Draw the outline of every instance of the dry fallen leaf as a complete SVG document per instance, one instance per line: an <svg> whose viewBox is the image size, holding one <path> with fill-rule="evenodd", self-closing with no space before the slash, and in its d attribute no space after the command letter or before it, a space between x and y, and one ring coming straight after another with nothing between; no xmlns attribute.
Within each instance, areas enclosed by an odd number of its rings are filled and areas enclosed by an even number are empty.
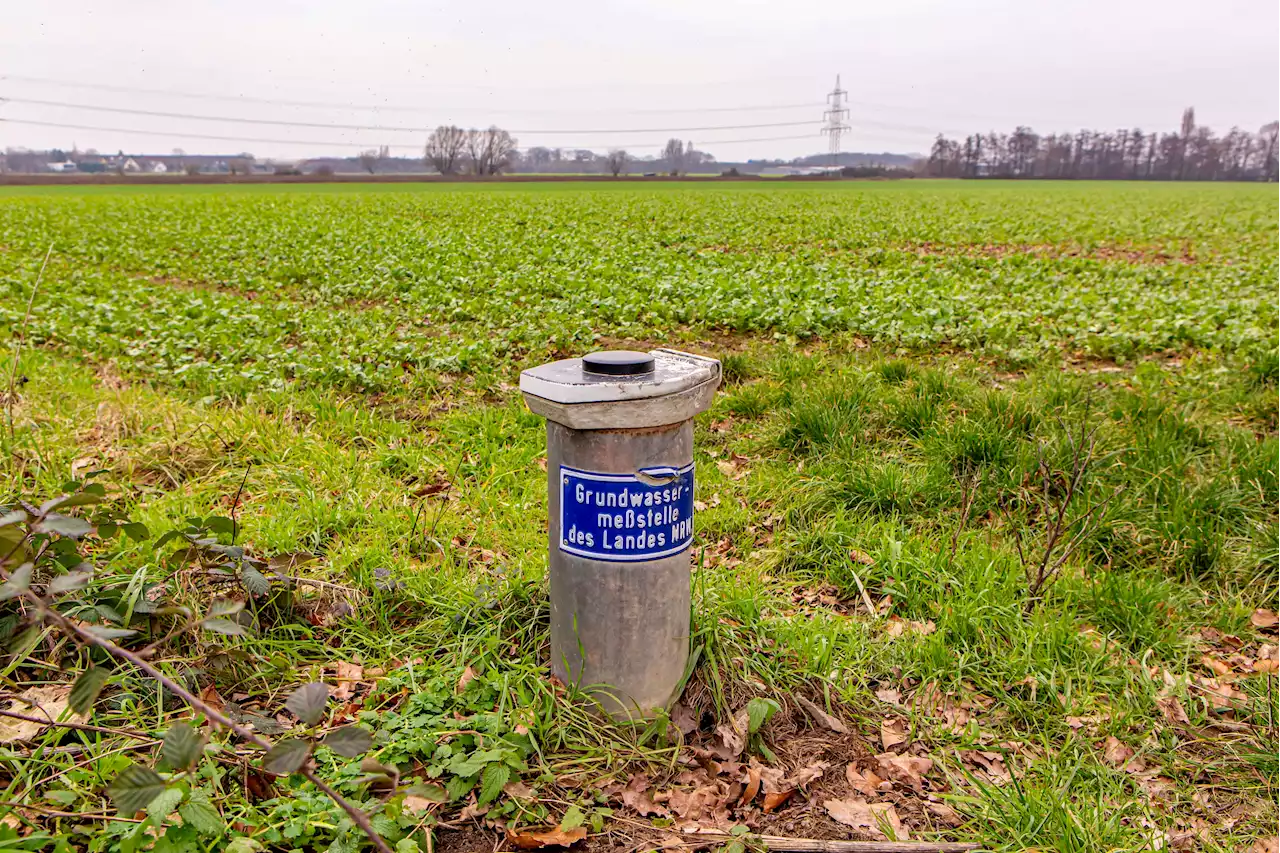
<svg viewBox="0 0 1280 853"><path fill-rule="evenodd" d="M1142 775L1137 780L1139 788L1143 791L1150 800L1161 803L1169 801L1176 788L1176 783L1171 779L1160 776Z"/></svg>
<svg viewBox="0 0 1280 853"><path fill-rule="evenodd" d="M714 780L707 784L702 784L692 791L673 789L667 796L667 805L684 821L706 821L716 824L726 823L729 818L728 804L737 797L737 790L722 780Z"/></svg>
<svg viewBox="0 0 1280 853"><path fill-rule="evenodd" d="M873 771L859 772L853 763L846 766L845 776L850 788L857 793L873 796L877 793L877 787L882 781Z"/></svg>
<svg viewBox="0 0 1280 853"><path fill-rule="evenodd" d="M794 793L794 790L786 790L788 791L774 792L765 794L763 801L763 812L769 813L780 807L788 801Z"/></svg>
<svg viewBox="0 0 1280 853"><path fill-rule="evenodd" d="M855 548L850 548L850 556L853 561L860 564L869 566L875 564L875 559L865 552Z"/></svg>
<svg viewBox="0 0 1280 853"><path fill-rule="evenodd" d="M889 718L881 722L880 731L883 749L887 751L900 744L904 743L908 740L904 721L897 718Z"/></svg>
<svg viewBox="0 0 1280 853"><path fill-rule="evenodd" d="M742 754L745 749L749 723L749 714L745 706L728 722L720 724L716 729L717 745L712 749L718 758L725 759L732 759Z"/></svg>
<svg viewBox="0 0 1280 853"><path fill-rule="evenodd" d="M876 756L882 774L885 778L906 784L918 792L922 790L923 777L932 770L934 763L931 759L908 755L899 755L887 752Z"/></svg>
<svg viewBox="0 0 1280 853"><path fill-rule="evenodd" d="M1280 853L1280 837L1273 836L1269 838L1260 838L1255 841L1252 849L1252 853Z"/></svg>
<svg viewBox="0 0 1280 853"><path fill-rule="evenodd" d="M747 476L748 472L745 467L741 466L738 462L739 459L745 461L745 457L739 457L735 455L733 460L717 460L716 464L721 473L733 480L740 480Z"/></svg>
<svg viewBox="0 0 1280 853"><path fill-rule="evenodd" d="M1250 621L1253 626L1263 631L1276 631L1280 625L1280 615L1275 611L1259 608L1251 614Z"/></svg>
<svg viewBox="0 0 1280 853"><path fill-rule="evenodd" d="M902 705L902 696L899 690L891 688L882 688L875 691L876 698L883 702L893 705Z"/></svg>
<svg viewBox="0 0 1280 853"><path fill-rule="evenodd" d="M649 785L649 779L643 774L634 774L621 795L623 803L633 809L642 816L654 816L669 817L670 813L667 809L655 803L648 791Z"/></svg>
<svg viewBox="0 0 1280 853"><path fill-rule="evenodd" d="M1223 661L1210 655L1203 655L1201 658L1201 664L1219 676L1228 676L1232 671L1232 667Z"/></svg>
<svg viewBox="0 0 1280 853"><path fill-rule="evenodd" d="M331 696L338 701L345 701L353 695L356 686L364 676L363 666L354 663L339 661L331 665L334 672L334 679L336 683L331 692Z"/></svg>
<svg viewBox="0 0 1280 853"><path fill-rule="evenodd" d="M42 719L48 719L48 723L23 720L7 717L0 718L0 743L11 743L29 740L47 728L50 723L59 721L69 703L70 686L53 685L45 687L33 687L14 697L8 711ZM83 723L87 715L71 715L68 721Z"/></svg>
<svg viewBox="0 0 1280 853"><path fill-rule="evenodd" d="M831 764L824 761L820 761L798 769L783 780L783 786L799 789L803 789L812 782L822 777Z"/></svg>
<svg viewBox="0 0 1280 853"><path fill-rule="evenodd" d="M531 850L549 847L568 847L586 838L587 832L586 827L578 827L569 830L565 830L555 827L541 830L524 829L514 832L508 832L508 840L515 846L521 849Z"/></svg>
<svg viewBox="0 0 1280 853"><path fill-rule="evenodd" d="M743 805L749 804L753 801L760 791L762 782L760 770L758 766L752 765L747 768L748 780L739 801Z"/></svg>
<svg viewBox="0 0 1280 853"><path fill-rule="evenodd" d="M427 812L440 805L440 803L427 798L415 795L407 795L402 802L402 809L406 812L417 815Z"/></svg>
<svg viewBox="0 0 1280 853"><path fill-rule="evenodd" d="M973 750L967 750L961 753L962 759L972 767L983 772L994 784L1001 785L1011 781L1012 777L1005 765L1001 754L996 752Z"/></svg>
<svg viewBox="0 0 1280 853"><path fill-rule="evenodd" d="M885 624L885 634L890 637L897 638L909 633L921 635L927 635L933 633L936 629L936 624L931 620L923 623L912 620L906 620L896 616L889 616Z"/></svg>
<svg viewBox="0 0 1280 853"><path fill-rule="evenodd" d="M1231 686L1229 683L1221 682L1216 679L1200 678L1198 680L1212 708L1216 711L1231 710L1247 700L1247 695Z"/></svg>
<svg viewBox="0 0 1280 853"><path fill-rule="evenodd" d="M697 718L692 709L682 703L677 702L672 708L670 714L670 720L683 735L689 735L696 731L699 727Z"/></svg>
<svg viewBox="0 0 1280 853"><path fill-rule="evenodd" d="M468 665L464 670L457 683L456 688L456 693L462 693L470 682L476 677L475 671Z"/></svg>
<svg viewBox="0 0 1280 853"><path fill-rule="evenodd" d="M832 818L838 822L856 829L864 831L876 840L888 840L886 826L893 835L893 840L904 841L910 839L891 803L868 803L863 797L843 800L828 800L822 804Z"/></svg>
<svg viewBox="0 0 1280 853"><path fill-rule="evenodd" d="M948 826L955 827L962 824L963 820L957 812L951 807L943 803L929 802L925 804L928 811L940 821Z"/></svg>
<svg viewBox="0 0 1280 853"><path fill-rule="evenodd" d="M1113 736L1108 736L1103 744L1104 758L1108 764L1117 767L1122 766L1134 756L1135 751Z"/></svg>
<svg viewBox="0 0 1280 853"><path fill-rule="evenodd" d="M849 730L842 721L828 713L816 704L803 696L797 696L796 700L815 722L834 732L842 734L848 734Z"/></svg>
<svg viewBox="0 0 1280 853"><path fill-rule="evenodd" d="M513 780L504 785L503 790L504 794L515 799L533 799L535 795L533 790L527 785L519 780Z"/></svg>
<svg viewBox="0 0 1280 853"><path fill-rule="evenodd" d="M1156 700L1156 706L1167 721L1171 723L1189 723L1189 719L1184 708L1176 696L1164 696Z"/></svg>
<svg viewBox="0 0 1280 853"><path fill-rule="evenodd" d="M459 820L468 820L477 817L481 817L485 815L489 812L491 806L488 804L482 806L475 803L468 803L461 811L459 815Z"/></svg>

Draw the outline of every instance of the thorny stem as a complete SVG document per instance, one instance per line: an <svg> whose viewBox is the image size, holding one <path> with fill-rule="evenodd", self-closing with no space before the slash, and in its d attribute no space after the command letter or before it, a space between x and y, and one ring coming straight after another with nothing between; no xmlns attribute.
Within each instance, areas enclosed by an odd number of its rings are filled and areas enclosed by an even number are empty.
<svg viewBox="0 0 1280 853"><path fill-rule="evenodd" d="M266 750L272 747L271 743L257 734L241 726L190 692L143 658L105 638L99 637L76 624L52 608L40 596L27 589L22 595L35 606L42 616L53 622L65 632L88 644L102 649L114 657L127 661L153 678L193 708L203 713L209 721ZM317 776L312 768L304 766L299 772L340 806L373 843L379 853L394 853L372 826L367 815Z"/></svg>
<svg viewBox="0 0 1280 853"><path fill-rule="evenodd" d="M1098 458L1095 452L1098 427L1088 429L1087 418L1082 418L1078 436L1061 424L1071 451L1071 461L1062 495L1055 502L1052 496L1055 486L1053 473L1045 459L1044 445L1039 448L1037 463L1043 496L1041 501L1045 516L1051 516L1045 525L1045 538L1042 552L1037 560L1030 559L1023 549L1021 532L1015 530L1014 539L1020 561L1023 565L1028 587L1028 598L1024 609L1029 613L1041 598L1043 592L1056 578L1063 567L1096 525L1096 515L1123 490L1122 486L1074 518L1068 518L1069 508L1085 485L1091 466Z"/></svg>
<svg viewBox="0 0 1280 853"><path fill-rule="evenodd" d="M237 518L237 511L241 495L250 470L252 466L252 461L246 467L245 471L231 505L232 535L232 539L231 544L234 545L237 539L239 530Z"/></svg>
<svg viewBox="0 0 1280 853"><path fill-rule="evenodd" d="M15 429L13 417L13 407L17 374L22 349L25 342L26 331L35 299L46 267L54 248L54 243L51 243L42 262L33 287L19 332L19 336L15 347L14 358L6 398L6 416L11 440L15 435Z"/></svg>
<svg viewBox="0 0 1280 853"><path fill-rule="evenodd" d="M977 491L982 481L982 473L980 470L966 477L962 484L962 509L961 516L951 538L949 552L949 562L953 562L956 554L960 534L968 522Z"/></svg>

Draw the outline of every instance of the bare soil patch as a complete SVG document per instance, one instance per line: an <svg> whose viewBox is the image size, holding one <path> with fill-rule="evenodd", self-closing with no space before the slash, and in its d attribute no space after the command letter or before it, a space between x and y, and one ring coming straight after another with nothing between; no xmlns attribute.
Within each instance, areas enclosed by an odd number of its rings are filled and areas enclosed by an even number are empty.
<svg viewBox="0 0 1280 853"><path fill-rule="evenodd" d="M987 243L947 244L924 242L900 247L921 257L960 257L1000 259L1014 257L1030 257L1040 259L1080 259L1160 266L1174 264L1189 265L1199 263L1200 259L1189 242L1184 242L1176 253L1159 246L1130 243L1087 247L1071 244Z"/></svg>

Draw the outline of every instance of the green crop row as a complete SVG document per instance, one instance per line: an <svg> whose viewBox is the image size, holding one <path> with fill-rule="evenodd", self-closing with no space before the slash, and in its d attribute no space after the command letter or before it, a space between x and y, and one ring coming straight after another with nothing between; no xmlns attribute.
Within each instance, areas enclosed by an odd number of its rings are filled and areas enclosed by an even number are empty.
<svg viewBox="0 0 1280 853"><path fill-rule="evenodd" d="M29 191L0 198L0 324L17 323L45 249L55 246L45 293L35 306L30 329L37 340L185 385L225 393L302 381L355 390L385 390L403 385L405 372L471 370L588 345L599 334L658 340L674 331L776 333L803 338L845 332L908 348L945 345L1025 364L1062 349L1120 360L1155 352L1203 349L1229 353L1276 345L1277 207L1273 191L1255 186L984 185L920 182L907 185L576 189L553 192L516 189L183 192L169 189L114 193Z"/></svg>

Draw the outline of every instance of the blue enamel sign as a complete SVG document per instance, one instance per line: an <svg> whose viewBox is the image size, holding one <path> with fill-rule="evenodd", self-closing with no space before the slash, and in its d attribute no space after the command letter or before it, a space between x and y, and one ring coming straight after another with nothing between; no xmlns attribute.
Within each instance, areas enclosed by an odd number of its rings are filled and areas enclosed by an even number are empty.
<svg viewBox="0 0 1280 853"><path fill-rule="evenodd" d="M693 533L693 504L694 482L693 463L680 469L665 467L646 468L629 475L591 472L560 466L560 550L577 556L606 561L647 561L676 554L690 545Z"/></svg>

